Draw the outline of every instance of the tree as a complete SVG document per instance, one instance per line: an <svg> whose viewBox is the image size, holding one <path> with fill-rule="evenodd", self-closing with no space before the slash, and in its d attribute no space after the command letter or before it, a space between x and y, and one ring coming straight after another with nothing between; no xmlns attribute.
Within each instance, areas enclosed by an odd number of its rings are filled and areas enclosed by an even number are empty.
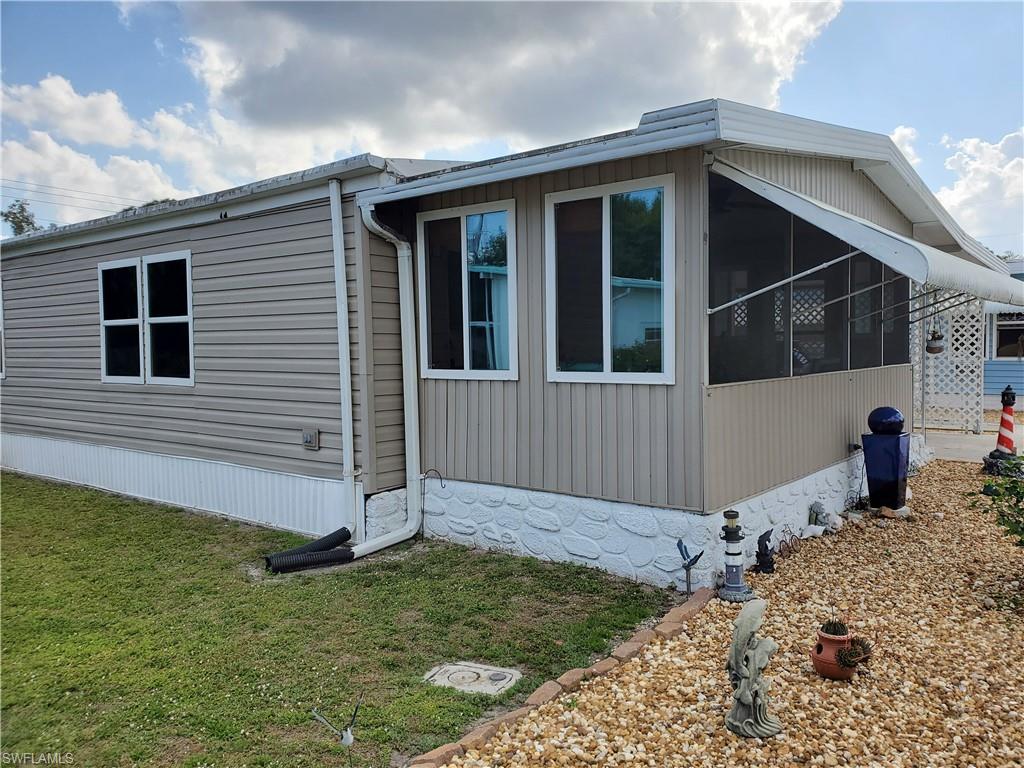
<svg viewBox="0 0 1024 768"><path fill-rule="evenodd" d="M0 212L0 218L9 224L15 236L38 231L42 228L36 223L34 214L29 208L28 202L22 199L17 199L10 204L5 211Z"/></svg>
<svg viewBox="0 0 1024 768"><path fill-rule="evenodd" d="M122 213L150 206L168 202L174 202L175 198L164 198L160 199L155 199L137 206L129 206L119 211Z"/></svg>

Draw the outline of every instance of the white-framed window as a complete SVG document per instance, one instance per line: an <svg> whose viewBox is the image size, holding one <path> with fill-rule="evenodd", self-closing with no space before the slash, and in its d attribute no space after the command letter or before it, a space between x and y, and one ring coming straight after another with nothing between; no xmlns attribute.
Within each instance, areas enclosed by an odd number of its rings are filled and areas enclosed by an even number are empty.
<svg viewBox="0 0 1024 768"><path fill-rule="evenodd" d="M421 213L417 215L418 276L420 305L421 375L427 378L513 380L518 379L516 276L515 207L514 199Z"/></svg>
<svg viewBox="0 0 1024 768"><path fill-rule="evenodd" d="M993 327L991 358L998 359L1021 360L1024 356L1024 313L1005 313L996 315Z"/></svg>
<svg viewBox="0 0 1024 768"><path fill-rule="evenodd" d="M194 384L194 365L191 272L191 255L188 250L101 262L98 266L99 278L101 381L107 383L143 383L190 386Z"/></svg>
<svg viewBox="0 0 1024 768"><path fill-rule="evenodd" d="M565 382L674 384L675 318L675 287L674 173L545 195L546 356L548 381Z"/></svg>

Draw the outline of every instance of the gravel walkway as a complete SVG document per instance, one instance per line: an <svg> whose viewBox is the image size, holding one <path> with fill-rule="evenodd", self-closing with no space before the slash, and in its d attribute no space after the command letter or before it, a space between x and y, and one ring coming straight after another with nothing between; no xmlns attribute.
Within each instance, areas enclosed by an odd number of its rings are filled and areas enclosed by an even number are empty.
<svg viewBox="0 0 1024 768"><path fill-rule="evenodd" d="M724 669L736 607L715 600L689 624L681 637L649 646L639 657L536 710L510 727L503 727L482 751L470 751L450 764L454 768L486 766L740 766L827 765L926 767L935 766L1024 766L1024 616L1020 612L1024 554L983 512L967 509L964 493L982 485L977 465L934 461L913 481L915 519L876 526L874 522L846 526L838 535L806 542L797 553L779 562L775 575L753 577L755 589L770 602L762 634L775 639L781 647L765 672L772 680L770 709L783 723L784 733L770 740L745 740L728 733L722 724L732 696ZM818 627L835 603L856 632L877 639L877 650L869 668L850 683L829 682L814 675L807 654Z"/></svg>

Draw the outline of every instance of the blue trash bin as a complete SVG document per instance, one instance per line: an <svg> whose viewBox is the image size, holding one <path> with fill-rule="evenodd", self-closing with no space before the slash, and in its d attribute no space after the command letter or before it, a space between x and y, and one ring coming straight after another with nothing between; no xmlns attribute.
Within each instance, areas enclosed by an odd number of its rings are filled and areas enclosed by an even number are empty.
<svg viewBox="0 0 1024 768"><path fill-rule="evenodd" d="M868 423L871 433L862 435L862 442L871 508L886 506L896 510L906 505L906 489L910 449L910 435L903 431L904 423L903 415L897 408L881 407L873 410L868 417Z"/></svg>

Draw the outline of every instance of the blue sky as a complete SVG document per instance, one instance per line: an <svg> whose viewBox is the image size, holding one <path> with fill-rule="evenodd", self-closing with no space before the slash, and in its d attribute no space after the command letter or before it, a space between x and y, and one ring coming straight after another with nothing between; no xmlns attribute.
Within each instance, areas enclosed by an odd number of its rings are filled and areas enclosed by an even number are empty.
<svg viewBox="0 0 1024 768"><path fill-rule="evenodd" d="M48 3L4 2L2 14L3 167L5 201L28 183L65 188L63 199L32 194L64 205L32 204L47 222L87 219L122 201L200 193L364 151L400 156L478 158L633 126L643 111L714 95L889 134L902 125L897 142L916 162L916 169L965 226L995 250L1022 249L1020 132L1024 119L1024 3L855 3L763 9L738 5L576 6L446 4L442 6L295 5ZM566 53L566 41L590 43Z"/></svg>

